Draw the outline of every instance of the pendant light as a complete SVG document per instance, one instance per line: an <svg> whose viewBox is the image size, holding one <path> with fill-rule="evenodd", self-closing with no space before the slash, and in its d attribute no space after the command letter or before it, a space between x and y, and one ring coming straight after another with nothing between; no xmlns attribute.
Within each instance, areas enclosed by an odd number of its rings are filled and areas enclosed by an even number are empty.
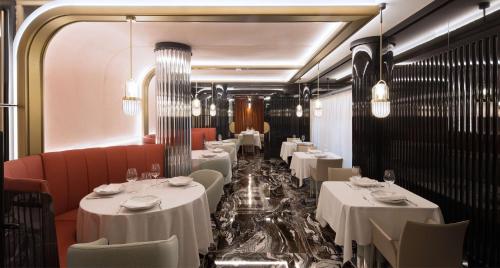
<svg viewBox="0 0 500 268"><path fill-rule="evenodd" d="M138 86L136 82L133 78L133 73L132 60L133 56L132 41L132 24L134 20L135 22L135 17L131 16L127 16L127 20L129 23L129 78L126 82L125 87L125 95L122 99L122 109L125 114L131 116L135 116L140 112L141 106L141 100L139 96L139 90Z"/></svg>
<svg viewBox="0 0 500 268"><path fill-rule="evenodd" d="M387 117L390 113L389 88L386 83L382 78L382 67L383 61L382 46L383 48L382 40L383 36L382 27L382 10L385 9L386 4L381 2L380 7L380 27L379 60L379 70L380 80L372 87L372 91L371 110L373 115L378 118L383 118Z"/></svg>
<svg viewBox="0 0 500 268"><path fill-rule="evenodd" d="M201 113L201 103L199 99L197 97L197 81L195 84L195 96L193 100L192 101L192 115L195 116L199 116Z"/></svg>
<svg viewBox="0 0 500 268"><path fill-rule="evenodd" d="M216 105L214 103L214 96L213 91L214 93L213 82L212 84L212 88L211 86L212 94L212 102L210 106L210 116L216 116Z"/></svg>
<svg viewBox="0 0 500 268"><path fill-rule="evenodd" d="M317 68L318 72L317 73L317 98L314 105L314 115L317 117L321 117L322 115L323 110L322 108L322 104L320 100L320 80L319 82L320 74L320 67L318 62Z"/></svg>
<svg viewBox="0 0 500 268"><path fill-rule="evenodd" d="M301 104L300 103L301 90L300 89L300 78L299 80L299 94L298 92L299 99L299 103L296 107L296 116L299 117L299 118L303 116L303 109Z"/></svg>

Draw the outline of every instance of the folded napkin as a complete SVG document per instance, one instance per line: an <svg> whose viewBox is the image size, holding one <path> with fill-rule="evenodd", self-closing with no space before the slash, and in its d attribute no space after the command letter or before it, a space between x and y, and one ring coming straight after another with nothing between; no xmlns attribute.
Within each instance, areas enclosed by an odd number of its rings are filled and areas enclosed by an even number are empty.
<svg viewBox="0 0 500 268"><path fill-rule="evenodd" d="M379 185L378 181L365 177L354 176L349 179L351 183L352 183L359 186L377 186Z"/></svg>
<svg viewBox="0 0 500 268"><path fill-rule="evenodd" d="M120 192L122 189L123 185L118 183L110 183L112 184L107 184L101 185L95 188L94 191L94 192L99 193L111 193Z"/></svg>
<svg viewBox="0 0 500 268"><path fill-rule="evenodd" d="M379 201L398 201L405 200L407 199L405 195L404 194L388 191L376 191L371 193L374 198Z"/></svg>
<svg viewBox="0 0 500 268"><path fill-rule="evenodd" d="M128 199L123 205L124 207L131 208L131 209L136 208L141 208L150 207L154 206L158 204L160 200L158 197L154 196L138 196Z"/></svg>

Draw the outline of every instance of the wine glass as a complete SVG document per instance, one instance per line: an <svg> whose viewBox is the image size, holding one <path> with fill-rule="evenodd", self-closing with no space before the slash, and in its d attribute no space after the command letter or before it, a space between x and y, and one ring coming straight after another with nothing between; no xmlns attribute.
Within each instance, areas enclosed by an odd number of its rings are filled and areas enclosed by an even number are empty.
<svg viewBox="0 0 500 268"><path fill-rule="evenodd" d="M220 134L218 134L218 140L219 142L222 141L222 135Z"/></svg>
<svg viewBox="0 0 500 268"><path fill-rule="evenodd" d="M388 185L390 188L390 185L395 183L396 177L395 179L395 174L393 170L385 170L383 179Z"/></svg>
<svg viewBox="0 0 500 268"><path fill-rule="evenodd" d="M305 140L305 135L302 135L301 137L301 141L304 142Z"/></svg>
<svg viewBox="0 0 500 268"><path fill-rule="evenodd" d="M128 168L126 174L126 179L129 183L131 187L133 183L134 182L138 180L138 174L136 168Z"/></svg>
<svg viewBox="0 0 500 268"><path fill-rule="evenodd" d="M151 175L155 180L159 177L160 173L161 170L160 165L159 163L153 163L151 169Z"/></svg>

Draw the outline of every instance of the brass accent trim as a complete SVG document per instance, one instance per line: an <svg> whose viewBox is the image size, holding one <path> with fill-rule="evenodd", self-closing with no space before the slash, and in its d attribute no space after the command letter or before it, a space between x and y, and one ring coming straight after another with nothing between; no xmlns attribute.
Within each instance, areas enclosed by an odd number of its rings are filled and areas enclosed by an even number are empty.
<svg viewBox="0 0 500 268"><path fill-rule="evenodd" d="M96 6L70 4L55 6L42 12L19 32L20 36L17 49L17 86L18 98L18 156L22 156L40 153L44 152L43 137L43 66L44 55L48 44L54 35L62 28L71 23L88 21L111 22L124 22L127 15L136 16L137 21L196 21L203 22L207 21L222 22L267 22L318 21L364 21L378 14L378 6L333 6L329 7L321 6L310 7L280 6L259 6L211 7L203 6L197 7L161 6ZM336 44L340 44L343 40L339 38Z"/></svg>
<svg viewBox="0 0 500 268"><path fill-rule="evenodd" d="M149 90L149 86L152 80L155 75L155 68L151 68L147 73L144 78L141 85L143 101L143 134L145 135L149 134Z"/></svg>

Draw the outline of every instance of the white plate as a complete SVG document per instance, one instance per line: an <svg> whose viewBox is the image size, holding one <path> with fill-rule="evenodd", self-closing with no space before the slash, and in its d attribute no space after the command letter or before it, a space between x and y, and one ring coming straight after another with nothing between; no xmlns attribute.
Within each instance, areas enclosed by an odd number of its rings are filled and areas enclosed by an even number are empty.
<svg viewBox="0 0 500 268"><path fill-rule="evenodd" d="M161 201L158 197L151 195L148 195L144 196L136 196L129 199L124 202L121 206L133 211L135 211L149 209L158 205Z"/></svg>
<svg viewBox="0 0 500 268"><path fill-rule="evenodd" d="M356 176L349 178L350 182L356 186L363 187L373 187L380 186L379 182L375 180L371 179L367 177L362 177Z"/></svg>
<svg viewBox="0 0 500 268"><path fill-rule="evenodd" d="M327 154L319 154L317 153L313 155L317 158L326 158L327 156Z"/></svg>
<svg viewBox="0 0 500 268"><path fill-rule="evenodd" d="M168 180L169 184L173 186L185 186L190 184L193 180L194 179L190 177L180 176L179 177L175 177Z"/></svg>
<svg viewBox="0 0 500 268"><path fill-rule="evenodd" d="M207 158L212 158L216 156L216 154L210 153L204 153L203 152L202 157Z"/></svg>
<svg viewBox="0 0 500 268"><path fill-rule="evenodd" d="M232 143L232 141L226 140L221 141L224 143Z"/></svg>
<svg viewBox="0 0 500 268"><path fill-rule="evenodd" d="M98 195L111 195L116 194L122 192L124 188L122 184L103 184L105 185L101 185L93 189L93 192Z"/></svg>
<svg viewBox="0 0 500 268"><path fill-rule="evenodd" d="M223 149L219 148L214 148L209 151L216 153L220 153L224 151Z"/></svg>
<svg viewBox="0 0 500 268"><path fill-rule="evenodd" d="M406 202L407 199L406 196L400 193L384 190L375 190L377 191L373 191L370 193L375 200L382 202L394 204L398 204L401 203Z"/></svg>

